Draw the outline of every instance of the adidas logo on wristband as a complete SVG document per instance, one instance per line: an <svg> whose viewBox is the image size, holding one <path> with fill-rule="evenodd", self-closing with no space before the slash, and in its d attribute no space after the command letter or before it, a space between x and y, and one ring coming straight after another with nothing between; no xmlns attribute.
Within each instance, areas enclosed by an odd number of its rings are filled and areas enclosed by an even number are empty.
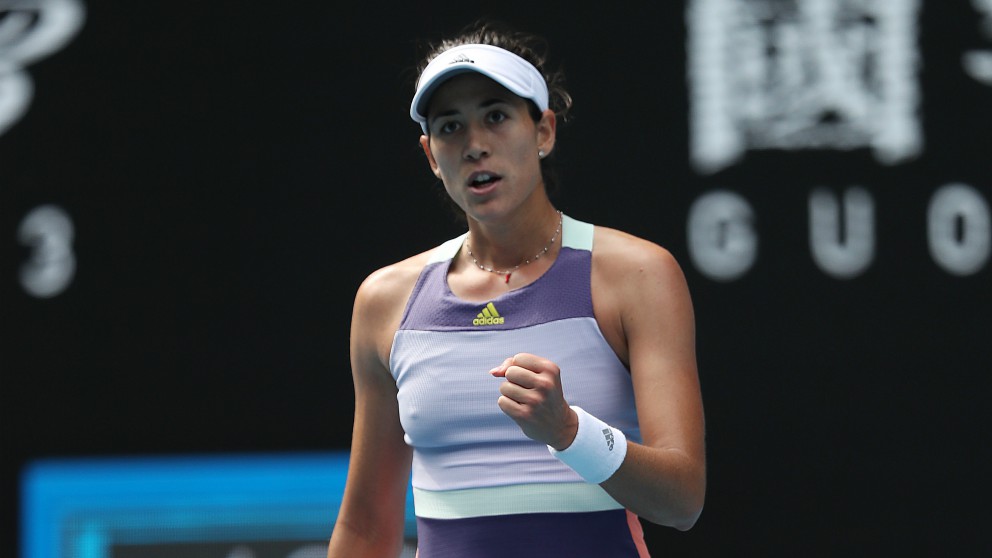
<svg viewBox="0 0 992 558"><path fill-rule="evenodd" d="M620 467L626 455L627 449L626 437L623 431L610 425L586 412L580 407L571 405L578 418L578 426L575 437L569 446L563 450L557 450L549 444L548 449L550 453L589 483L598 484L610 478ZM607 442L604 447L601 440Z"/></svg>

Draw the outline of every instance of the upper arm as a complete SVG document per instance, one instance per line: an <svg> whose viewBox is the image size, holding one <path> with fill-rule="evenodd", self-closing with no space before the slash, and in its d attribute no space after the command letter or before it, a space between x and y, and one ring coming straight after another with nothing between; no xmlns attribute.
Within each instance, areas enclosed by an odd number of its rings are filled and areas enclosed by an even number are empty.
<svg viewBox="0 0 992 558"><path fill-rule="evenodd" d="M678 263L668 251L655 244L617 231L597 229L597 249L603 257L595 268L606 289L598 290L605 327L610 329L620 356L630 367L642 438L646 446L682 451L702 470L704 459L704 419L695 352L695 326L693 308L687 283Z"/></svg>
<svg viewBox="0 0 992 558"><path fill-rule="evenodd" d="M345 530L332 538L332 549L345 538L349 541L350 555L359 555L355 548L365 544L398 552L401 543L412 450L404 441L397 400L397 388L388 368L390 341L408 292L404 290L404 282L397 282L395 275L378 273L371 276L360 286L354 305L350 343L352 375L355 395L355 411L348 479L335 531Z"/></svg>
<svg viewBox="0 0 992 558"><path fill-rule="evenodd" d="M632 275L621 320L628 345L629 359L642 436L646 444L655 447L680 449L701 463L704 455L704 435L703 412L696 360L694 314L687 284L680 268L671 254L659 247L649 247L647 256Z"/></svg>

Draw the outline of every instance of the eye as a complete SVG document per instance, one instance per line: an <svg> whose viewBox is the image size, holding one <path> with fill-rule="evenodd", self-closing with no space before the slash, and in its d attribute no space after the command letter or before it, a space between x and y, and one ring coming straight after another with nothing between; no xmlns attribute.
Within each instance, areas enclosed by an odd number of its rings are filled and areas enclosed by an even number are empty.
<svg viewBox="0 0 992 558"><path fill-rule="evenodd" d="M500 123L508 119L508 117L503 111L495 110L487 114L488 121L492 123Z"/></svg>
<svg viewBox="0 0 992 558"><path fill-rule="evenodd" d="M435 133L444 135L453 133L459 129L460 125L458 121L454 120L439 120L434 123Z"/></svg>

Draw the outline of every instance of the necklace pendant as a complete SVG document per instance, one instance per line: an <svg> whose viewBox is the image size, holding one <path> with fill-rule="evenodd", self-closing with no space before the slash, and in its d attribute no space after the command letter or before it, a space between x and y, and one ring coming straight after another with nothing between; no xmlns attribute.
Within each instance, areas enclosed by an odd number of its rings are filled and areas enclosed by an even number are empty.
<svg viewBox="0 0 992 558"><path fill-rule="evenodd" d="M512 272L508 273L507 273L505 277L505 284L508 284L511 276L512 274Z"/></svg>

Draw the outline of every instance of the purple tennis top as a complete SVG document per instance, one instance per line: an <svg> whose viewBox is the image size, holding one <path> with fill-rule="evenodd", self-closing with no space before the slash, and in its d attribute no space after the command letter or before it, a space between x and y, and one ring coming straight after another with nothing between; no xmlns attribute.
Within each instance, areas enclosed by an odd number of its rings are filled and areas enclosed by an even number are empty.
<svg viewBox="0 0 992 558"><path fill-rule="evenodd" d="M622 431L630 441L641 442L630 374L602 335L593 312L590 284L594 226L563 216L561 252L547 272L533 283L482 303L459 299L448 287L447 272L464 242L465 234L437 247L419 277L393 341L389 365L397 386L400 417L407 443L414 449L412 479L418 530L419 558L457 557L647 556L639 521L597 485L592 485L550 454L546 445L530 440L496 405L502 380L487 372L515 353L528 352L551 360L559 366L565 399Z"/></svg>

